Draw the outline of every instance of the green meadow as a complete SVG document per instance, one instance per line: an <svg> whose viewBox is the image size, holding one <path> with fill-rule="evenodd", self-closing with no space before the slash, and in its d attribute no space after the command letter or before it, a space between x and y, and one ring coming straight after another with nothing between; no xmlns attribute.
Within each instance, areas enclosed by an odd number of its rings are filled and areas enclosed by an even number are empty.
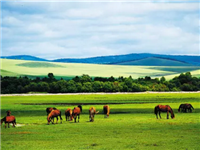
<svg viewBox="0 0 200 150"><path fill-rule="evenodd" d="M193 76L195 76L200 77L200 70L199 66L148 66L116 65L105 65L91 64L69 63L64 63L46 62L32 61L1 59L1 75L4 76L18 76L39 77L43 77L47 76L48 73L53 73L56 78L59 79L62 77L64 79L70 79L76 76L80 76L84 74L87 74L92 77L110 77L112 76L117 78L120 76L127 77L131 76L136 79L140 77L151 76L152 78L165 76L166 79L171 79L177 76L181 73L184 73L190 71Z"/></svg>
<svg viewBox="0 0 200 150"><path fill-rule="evenodd" d="M50 95L35 95L13 96L1 96L1 113L2 117L6 115L6 110L11 110L11 114L15 116L17 121L17 127L4 128L4 125L1 126L1 148L6 150L10 149L21 150L30 149L28 150L59 149L68 149L72 150L83 149L93 149L106 150L110 149L117 150L126 149L145 150L149 149L158 150L162 149L165 150L178 150L182 149L187 150L199 150L200 132L200 124L199 120L200 110L199 93L131 93L129 94L84 94ZM53 124L47 125L46 107L55 107L61 110L63 119L63 123ZM68 108L72 109L78 104L82 104L83 109L79 123L70 122L65 120L64 111ZM154 107L158 104L168 104L173 108L175 115L175 119L166 119L166 113L161 113L162 119L156 119L154 112ZM181 103L191 103L195 109L192 113L178 113L178 108ZM88 109L93 106L100 111L95 117L93 122L89 122ZM103 111L103 105L108 103L111 108L111 113L109 118L104 118Z"/></svg>

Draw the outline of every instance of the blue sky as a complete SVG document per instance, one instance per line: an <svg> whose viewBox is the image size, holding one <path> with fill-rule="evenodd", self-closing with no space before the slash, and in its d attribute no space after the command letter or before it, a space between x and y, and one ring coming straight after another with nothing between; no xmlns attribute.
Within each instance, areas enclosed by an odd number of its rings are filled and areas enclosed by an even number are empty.
<svg viewBox="0 0 200 150"><path fill-rule="evenodd" d="M64 58L81 58L108 55L114 55L134 53L146 53L199 55L199 4L196 0L189 4L187 0L178 0L174 3L164 1L160 3L155 3L150 1L140 2L133 0L130 2L91 2L87 1L83 2L79 1L75 2L50 2L46 0L42 2L36 1L27 1L16 2L8 1L1 2L1 16L2 48L1 55L5 56L14 55L31 55L47 59Z"/></svg>

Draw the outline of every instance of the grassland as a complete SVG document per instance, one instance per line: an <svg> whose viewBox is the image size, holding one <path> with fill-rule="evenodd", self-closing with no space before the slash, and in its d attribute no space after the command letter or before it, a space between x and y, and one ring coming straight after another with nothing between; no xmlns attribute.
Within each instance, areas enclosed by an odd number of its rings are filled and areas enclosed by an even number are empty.
<svg viewBox="0 0 200 150"><path fill-rule="evenodd" d="M1 96L1 113L3 117L7 109L11 110L12 114L16 116L18 125L24 125L19 127L6 129L1 126L1 149L14 149L19 150L27 149L31 150L52 149L102 149L139 149L168 150L176 149L199 150L199 141L200 125L199 118L200 110L199 93L143 93L141 94L107 94L73 95L54 95L20 96ZM63 123L54 125L47 125L45 108L50 106L54 106L62 111ZM68 107L73 108L78 103L82 104L83 110L79 123L66 122L64 118L64 112ZM161 113L162 119L157 119L153 113L153 110L156 104L169 104L173 109L175 113L175 119L166 119L166 113ZM191 103L195 109L192 113L178 113L177 110L180 104L181 103ZM101 112L95 116L95 121L91 123L89 120L88 110L90 106L94 106ZM109 118L104 118L102 111L103 104L109 104L111 108L111 114Z"/></svg>
<svg viewBox="0 0 200 150"><path fill-rule="evenodd" d="M132 76L132 77L137 79L139 77L151 76L152 78L156 77L160 77L164 76L168 79L172 79L175 75L179 75L180 73L189 71L193 74L192 75L200 77L200 68L197 66L178 66L174 67L168 66L135 66L113 65L107 65L85 64L64 63L42 62L37 62L31 61L17 60L1 59L1 75L4 76L22 76L37 77L35 76L42 77L47 76L48 73L53 73L56 78L59 79L61 78L68 79L72 78L76 76L80 76L84 74L88 74L92 77L112 77L110 76L117 77L122 76L127 77Z"/></svg>

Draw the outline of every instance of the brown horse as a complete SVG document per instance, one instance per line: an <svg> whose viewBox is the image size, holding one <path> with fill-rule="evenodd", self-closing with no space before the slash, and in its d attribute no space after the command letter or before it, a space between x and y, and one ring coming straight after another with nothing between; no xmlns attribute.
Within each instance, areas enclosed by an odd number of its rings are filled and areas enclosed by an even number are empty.
<svg viewBox="0 0 200 150"><path fill-rule="evenodd" d="M47 109L46 107L47 117L52 110L56 110L56 108L54 107L48 107Z"/></svg>
<svg viewBox="0 0 200 150"><path fill-rule="evenodd" d="M16 124L16 120L14 116L7 116L2 119L1 120L1 126L3 122L5 123L5 127L6 129L6 124L8 124L8 128L10 128L9 124L12 123L14 128Z"/></svg>
<svg viewBox="0 0 200 150"><path fill-rule="evenodd" d="M110 107L108 105L104 105L103 108L104 114L104 118L109 117L110 111Z"/></svg>
<svg viewBox="0 0 200 150"><path fill-rule="evenodd" d="M54 110L54 108L49 114L47 118L48 124L49 125L51 121L53 125L54 123L54 117L56 117L57 118L57 122L55 123L58 123L58 116L60 117L60 122L62 123L61 111L57 109ZM52 120L53 120L53 121L52 122Z"/></svg>
<svg viewBox="0 0 200 150"><path fill-rule="evenodd" d="M80 118L80 114L82 111L82 106L80 105L76 106L78 107L74 107L72 114L73 119L74 117L74 122L76 122L76 119L78 115L78 123Z"/></svg>
<svg viewBox="0 0 200 150"><path fill-rule="evenodd" d="M72 110L69 108L66 110L65 111L66 122L68 119L68 121L72 121L73 119ZM70 119L69 120L69 118L70 118Z"/></svg>
<svg viewBox="0 0 200 150"><path fill-rule="evenodd" d="M175 116L172 109L169 105L157 105L154 110L155 115L156 113L157 120L158 118L157 114L159 113L160 119L161 119L160 111L161 112L167 112L167 119L169 119L169 113L171 113L171 117L172 119L176 117Z"/></svg>
<svg viewBox="0 0 200 150"><path fill-rule="evenodd" d="M93 123L94 119L95 114L96 114L100 111L96 111L95 107L90 107L89 112L89 117L91 123L92 121Z"/></svg>
<svg viewBox="0 0 200 150"><path fill-rule="evenodd" d="M188 112L192 112L192 108L194 110L193 106L191 104L185 103L187 104L181 104L179 107L178 112L181 112L179 111L184 112L186 113L188 109Z"/></svg>

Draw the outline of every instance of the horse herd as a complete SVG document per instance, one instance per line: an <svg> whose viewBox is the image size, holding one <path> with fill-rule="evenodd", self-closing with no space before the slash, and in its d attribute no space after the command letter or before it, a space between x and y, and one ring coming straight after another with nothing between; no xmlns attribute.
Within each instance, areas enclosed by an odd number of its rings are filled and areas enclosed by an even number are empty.
<svg viewBox="0 0 200 150"><path fill-rule="evenodd" d="M78 116L78 122L79 122L81 111L82 113L82 106L80 105L79 104L76 108L75 106L73 110L69 108L65 110L65 113L66 121L71 121L74 119L75 124ZM61 112L60 110L54 107L49 107L47 108L46 109L47 115L47 119L48 125L49 125L51 121L53 125L54 123L54 118L56 118L58 124L58 117L60 118L60 122L62 123L62 119ZM169 113L171 113L171 117L172 119L175 118L174 112L173 112L172 108L168 105L157 105L156 107L155 105L154 112L155 113L157 120L158 118L158 113L160 118L161 118L160 112L167 112L167 119L169 119ZM8 129L10 123L12 123L14 128L16 124L16 120L14 115L13 117L10 110L9 109L6 113L8 114L2 119L1 120L1 126L4 121L5 125L5 129L7 124L8 124ZM178 109L178 112L192 112L193 107L191 104L185 103L187 104L181 104ZM96 111L95 107L90 107L89 110L89 118L91 123L92 121L93 123L95 114L99 113L99 111ZM110 108L108 105L104 105L103 108L104 117L109 117L110 112Z"/></svg>
<svg viewBox="0 0 200 150"><path fill-rule="evenodd" d="M79 104L76 108L75 106L73 110L69 108L65 110L65 113L66 121L72 121L74 118L74 121L75 123L78 116L78 122L79 122L81 111L82 113L82 106L80 105ZM58 124L58 120L59 117L62 124L62 122L61 111L55 108L56 107L51 108L53 107L50 107L46 108L47 116L47 120L49 125L51 121L53 125L54 123L54 118L56 118L57 120L56 124L57 122ZM94 116L100 111L96 111L95 107L90 107L89 112L90 123L91 122L95 121L94 120ZM108 105L104 105L103 108L103 112L104 110L105 117L109 117L110 111L110 107Z"/></svg>

